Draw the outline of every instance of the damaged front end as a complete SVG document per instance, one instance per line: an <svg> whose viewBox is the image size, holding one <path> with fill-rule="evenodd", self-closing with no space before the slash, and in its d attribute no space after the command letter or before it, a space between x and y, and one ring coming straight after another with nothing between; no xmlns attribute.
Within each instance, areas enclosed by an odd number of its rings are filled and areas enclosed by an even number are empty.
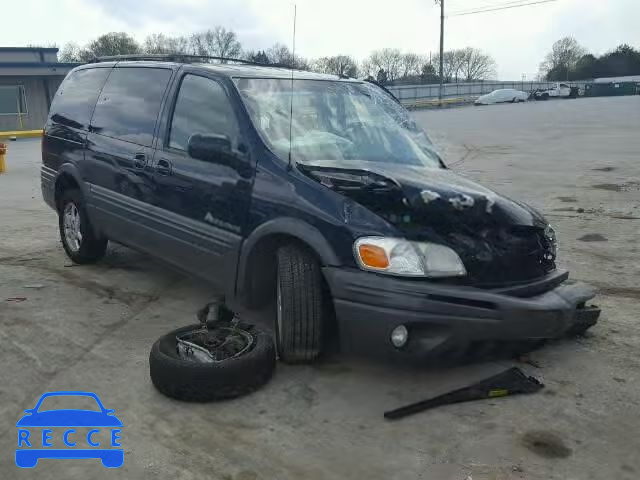
<svg viewBox="0 0 640 480"><path fill-rule="evenodd" d="M445 169L415 167L411 166L349 161L350 169L329 161L316 165L298 164L300 170L326 187L346 197L344 216L345 223L357 224L361 219L352 213L355 209L351 202L364 207L394 226L405 239L416 242L428 242L449 247L458 254L467 271L464 277L449 278L444 281L489 288L534 280L543 277L555 270L557 244L555 233L542 216L532 208L500 195L474 182Z"/></svg>

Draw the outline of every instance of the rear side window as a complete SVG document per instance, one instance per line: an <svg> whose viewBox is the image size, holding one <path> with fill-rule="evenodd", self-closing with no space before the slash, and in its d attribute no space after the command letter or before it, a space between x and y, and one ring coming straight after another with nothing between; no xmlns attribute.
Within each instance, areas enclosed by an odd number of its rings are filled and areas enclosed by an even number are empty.
<svg viewBox="0 0 640 480"><path fill-rule="evenodd" d="M145 146L151 146L155 127L163 96L171 75L171 70L167 69L142 68L114 68L98 100L91 123L92 131L100 134Z"/></svg>
<svg viewBox="0 0 640 480"><path fill-rule="evenodd" d="M215 81L207 78L188 74L184 78L181 84L170 128L169 147L186 151L189 137L194 134L222 134L228 136L234 145L238 129L231 103L221 85Z"/></svg>
<svg viewBox="0 0 640 480"><path fill-rule="evenodd" d="M53 100L50 110L51 119L55 122L86 130L88 127L97 98L112 68L92 68L74 71L66 78L59 88Z"/></svg>

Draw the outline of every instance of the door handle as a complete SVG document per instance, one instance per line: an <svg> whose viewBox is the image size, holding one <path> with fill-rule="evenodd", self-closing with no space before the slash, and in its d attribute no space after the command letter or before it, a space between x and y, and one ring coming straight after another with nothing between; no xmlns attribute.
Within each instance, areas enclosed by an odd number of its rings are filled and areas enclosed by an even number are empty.
<svg viewBox="0 0 640 480"><path fill-rule="evenodd" d="M147 162L146 155L143 153L136 153L134 156L134 167L138 169L144 169L146 166Z"/></svg>
<svg viewBox="0 0 640 480"><path fill-rule="evenodd" d="M166 176L171 175L172 171L172 165L170 161L165 159L160 159L157 163L155 169L158 174Z"/></svg>

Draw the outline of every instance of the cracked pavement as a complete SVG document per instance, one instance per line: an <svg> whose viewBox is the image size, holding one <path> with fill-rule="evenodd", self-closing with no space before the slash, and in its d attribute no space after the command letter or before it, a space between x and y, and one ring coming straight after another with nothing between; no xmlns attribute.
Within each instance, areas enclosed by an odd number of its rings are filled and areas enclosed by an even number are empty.
<svg viewBox="0 0 640 480"><path fill-rule="evenodd" d="M274 379L259 392L236 400L209 404L186 404L167 399L154 390L148 376L148 352L153 341L168 330L192 322L196 311L211 297L206 285L173 271L153 259L120 246L111 246L105 261L92 266L73 266L63 253L58 237L56 215L42 201L39 188L39 140L10 142L6 174L0 176L0 358L3 370L0 391L0 469L10 478L249 479L547 479L635 479L640 475L639 450L640 371L638 309L640 297L640 191L636 188L605 188L600 185L630 185L640 180L637 161L640 150L640 97L620 97L413 112L457 171L542 210L555 225L560 241L560 261L572 271L572 278L590 283L600 290L601 322L585 337L554 342L530 355L523 363L502 360L455 367L404 368L336 355L315 366L278 366ZM97 460L42 460L34 470L19 470L14 463L18 419L46 390L86 390L96 392L123 422L124 467L117 471L104 469ZM514 364L543 379L547 387L540 394L449 406L390 423L382 420L383 411L469 384Z"/></svg>

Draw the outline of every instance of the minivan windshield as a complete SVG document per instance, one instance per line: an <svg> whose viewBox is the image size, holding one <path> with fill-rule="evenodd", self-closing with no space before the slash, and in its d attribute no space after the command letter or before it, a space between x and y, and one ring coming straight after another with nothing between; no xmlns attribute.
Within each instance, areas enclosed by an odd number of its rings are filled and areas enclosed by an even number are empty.
<svg viewBox="0 0 640 480"><path fill-rule="evenodd" d="M337 81L297 79L293 81L293 89L291 79L247 78L236 78L235 82L255 126L273 152L287 162L290 149L292 161L302 163L337 162L348 169L350 161L365 161L440 168L441 163L425 133L419 129L406 110L379 87L366 83ZM290 125L291 110L294 119Z"/></svg>

